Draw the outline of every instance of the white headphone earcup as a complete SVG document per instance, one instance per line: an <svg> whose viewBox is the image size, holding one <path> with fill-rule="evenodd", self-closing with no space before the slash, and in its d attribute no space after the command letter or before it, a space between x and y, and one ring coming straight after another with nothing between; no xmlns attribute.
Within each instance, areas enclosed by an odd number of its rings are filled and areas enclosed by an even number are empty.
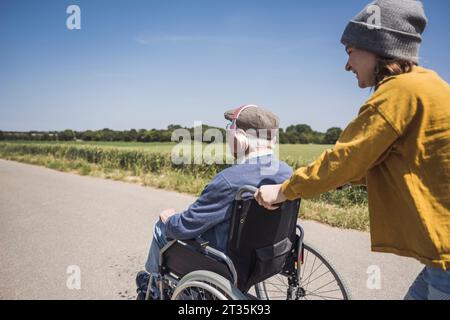
<svg viewBox="0 0 450 320"><path fill-rule="evenodd" d="M236 148L238 155L242 155L246 152L249 147L249 142L247 137L244 131L240 129L237 129L235 135L235 140Z"/></svg>
<svg viewBox="0 0 450 320"><path fill-rule="evenodd" d="M247 150L249 146L249 142L245 132L240 129L232 129L227 132L228 143L231 149L231 152L239 157L239 156L243 156Z"/></svg>

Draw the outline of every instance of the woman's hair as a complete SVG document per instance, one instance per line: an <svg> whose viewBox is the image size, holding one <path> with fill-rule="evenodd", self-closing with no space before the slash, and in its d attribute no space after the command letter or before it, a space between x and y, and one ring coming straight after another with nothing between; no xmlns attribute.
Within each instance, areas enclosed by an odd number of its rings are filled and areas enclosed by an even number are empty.
<svg viewBox="0 0 450 320"><path fill-rule="evenodd" d="M380 82L386 78L392 76L399 75L405 73L409 73L413 68L413 67L419 65L412 61L404 59L396 59L382 58L378 58L377 64L375 70L375 74L376 88Z"/></svg>

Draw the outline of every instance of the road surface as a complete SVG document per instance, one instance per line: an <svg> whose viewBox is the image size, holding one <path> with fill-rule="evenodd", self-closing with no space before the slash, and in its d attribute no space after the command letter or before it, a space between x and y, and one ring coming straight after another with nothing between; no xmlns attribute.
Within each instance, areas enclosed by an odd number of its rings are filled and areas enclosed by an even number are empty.
<svg viewBox="0 0 450 320"><path fill-rule="evenodd" d="M132 184L70 174L30 165L0 159L0 299L135 299L135 273L142 269L147 255L152 226L160 211L170 206L181 211L195 199L191 196ZM370 252L370 237L368 233L333 228L314 222L302 221L306 233L305 240L327 255L346 280L354 299L402 299L409 286L423 267L414 260L391 255ZM367 288L368 279L373 271L380 271L380 288ZM80 274L79 282L73 277Z"/></svg>

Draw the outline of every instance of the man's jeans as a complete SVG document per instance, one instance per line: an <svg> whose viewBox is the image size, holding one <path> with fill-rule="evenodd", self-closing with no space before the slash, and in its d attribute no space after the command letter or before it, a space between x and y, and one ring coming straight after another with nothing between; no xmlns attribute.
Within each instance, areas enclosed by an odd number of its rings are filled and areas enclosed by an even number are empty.
<svg viewBox="0 0 450 320"><path fill-rule="evenodd" d="M166 237L165 225L159 219L155 224L153 230L153 236L147 260L145 267L146 271L151 275L149 285L151 289L151 294L153 299L158 299L159 291L157 285L157 280L159 277L159 258L161 249L168 243L168 239Z"/></svg>
<svg viewBox="0 0 450 320"><path fill-rule="evenodd" d="M450 300L450 270L444 271L446 270L430 267L425 267L410 288L406 296L405 295L405 300Z"/></svg>
<svg viewBox="0 0 450 320"><path fill-rule="evenodd" d="M159 272L159 259L160 251L168 242L166 235L165 227L164 223L159 220L155 223L153 230L153 236L147 260L145 267L146 271L151 274Z"/></svg>

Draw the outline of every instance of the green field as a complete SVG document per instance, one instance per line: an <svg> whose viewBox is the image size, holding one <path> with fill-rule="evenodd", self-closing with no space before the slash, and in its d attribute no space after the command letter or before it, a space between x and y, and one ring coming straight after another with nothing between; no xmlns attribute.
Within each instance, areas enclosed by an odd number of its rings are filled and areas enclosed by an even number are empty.
<svg viewBox="0 0 450 320"><path fill-rule="evenodd" d="M154 142L150 143L128 142L101 142L97 141L89 142L84 141L82 142L68 141L61 142L29 141L8 142L10 143L25 144L48 144L86 146L96 146L112 148L123 148L144 150L148 152L169 153L177 143L162 143ZM317 145L285 144L279 145L280 159L288 159L295 160L301 163L308 163L314 161L324 150L334 147L331 145ZM223 145L224 150L227 150L227 146Z"/></svg>

